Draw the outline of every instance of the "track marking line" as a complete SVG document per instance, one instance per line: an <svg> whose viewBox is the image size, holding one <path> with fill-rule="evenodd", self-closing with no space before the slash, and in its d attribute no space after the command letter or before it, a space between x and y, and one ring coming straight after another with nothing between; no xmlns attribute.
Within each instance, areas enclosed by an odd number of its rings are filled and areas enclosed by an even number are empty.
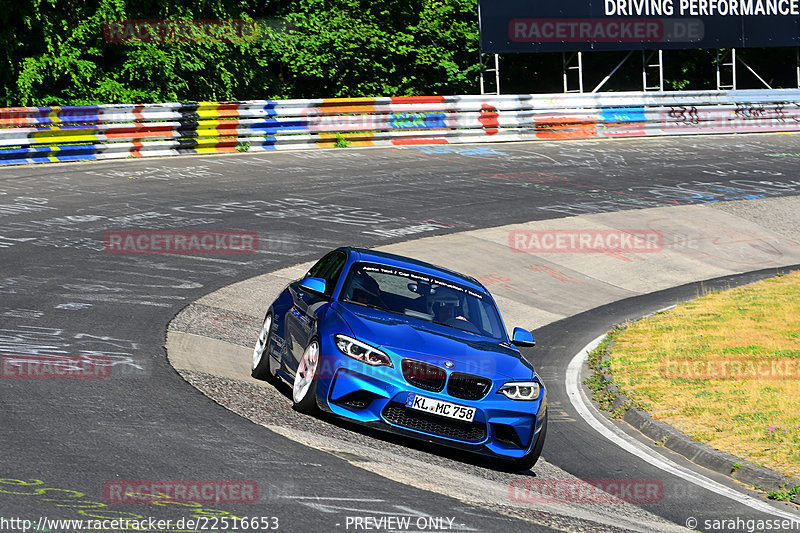
<svg viewBox="0 0 800 533"><path fill-rule="evenodd" d="M382 499L349 498L339 497L311 496L295 496L287 495L285 496L280 496L281 498L303 500L318 500L337 501L360 502L386 502Z"/></svg>
<svg viewBox="0 0 800 533"><path fill-rule="evenodd" d="M606 420L600 418L579 384L579 378L582 367L587 357L602 341L607 336L603 334L592 341L574 356L568 366L566 373L566 390L571 403L578 413L592 428L625 451L641 459L659 469L703 488L747 506L755 510L795 521L800 521L800 516L777 509L767 503L733 489L690 470L653 451Z"/></svg>

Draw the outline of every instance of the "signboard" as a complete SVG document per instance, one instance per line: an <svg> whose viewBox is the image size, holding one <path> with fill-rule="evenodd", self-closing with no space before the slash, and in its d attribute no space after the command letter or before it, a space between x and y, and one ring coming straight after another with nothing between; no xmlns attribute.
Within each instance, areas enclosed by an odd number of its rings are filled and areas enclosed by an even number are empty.
<svg viewBox="0 0 800 533"><path fill-rule="evenodd" d="M771 47L800 46L800 0L489 0L479 0L479 16L482 50L486 53L668 49Z"/></svg>

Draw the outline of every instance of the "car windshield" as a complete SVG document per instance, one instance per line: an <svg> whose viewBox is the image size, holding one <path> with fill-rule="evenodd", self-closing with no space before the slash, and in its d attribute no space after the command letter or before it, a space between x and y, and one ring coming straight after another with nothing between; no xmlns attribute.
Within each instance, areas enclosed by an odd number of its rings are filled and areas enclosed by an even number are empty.
<svg viewBox="0 0 800 533"><path fill-rule="evenodd" d="M500 318L494 303L488 295L452 282L410 270L370 263L354 263L350 269L340 296L343 301L423 320L503 341L507 340Z"/></svg>

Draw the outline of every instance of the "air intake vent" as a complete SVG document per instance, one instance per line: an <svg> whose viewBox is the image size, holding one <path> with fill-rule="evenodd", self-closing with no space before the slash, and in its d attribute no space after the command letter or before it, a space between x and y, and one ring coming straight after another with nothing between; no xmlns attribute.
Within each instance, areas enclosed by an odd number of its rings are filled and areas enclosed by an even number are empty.
<svg viewBox="0 0 800 533"><path fill-rule="evenodd" d="M390 403L383 409L383 416L385 420L393 424L434 435L472 443L483 441L486 437L486 422L478 422L466 423L438 416L407 409L403 404Z"/></svg>

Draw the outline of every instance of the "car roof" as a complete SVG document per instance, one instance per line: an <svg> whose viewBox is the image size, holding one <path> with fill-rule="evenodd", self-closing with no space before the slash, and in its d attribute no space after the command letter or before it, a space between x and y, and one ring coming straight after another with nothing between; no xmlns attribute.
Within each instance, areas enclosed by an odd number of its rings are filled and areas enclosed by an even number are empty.
<svg viewBox="0 0 800 533"><path fill-rule="evenodd" d="M404 256L372 250L350 247L343 247L339 249L350 253L354 261L371 262L401 268L412 268L422 273L434 276L439 277L445 280L462 284L485 293L488 292L484 286L474 278L443 267Z"/></svg>

